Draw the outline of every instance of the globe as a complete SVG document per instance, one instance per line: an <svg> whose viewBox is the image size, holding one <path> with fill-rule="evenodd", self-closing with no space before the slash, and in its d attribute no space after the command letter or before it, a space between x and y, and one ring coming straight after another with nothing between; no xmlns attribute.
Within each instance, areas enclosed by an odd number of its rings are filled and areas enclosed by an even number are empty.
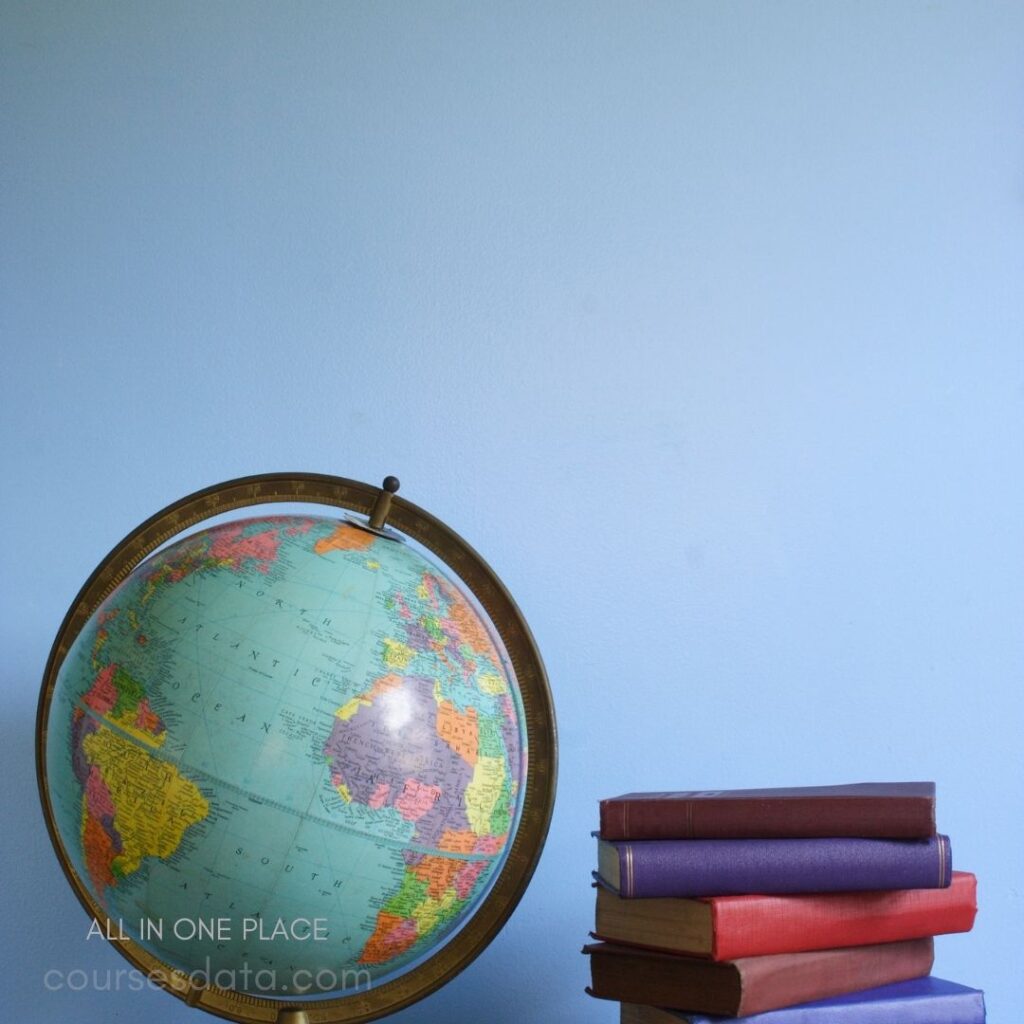
<svg viewBox="0 0 1024 1024"><path fill-rule="evenodd" d="M490 934L470 935L468 949L437 963L494 895L521 832L530 766L530 728L523 687L500 632L468 584L382 520L305 513L234 518L176 537L129 568L122 560L101 602L73 609L81 623L57 645L44 691L40 774L45 807L59 856L87 908L132 961L189 1001L240 1020L292 1019L312 1002L338 1011L318 1019L369 1019L428 991L479 951ZM533 849L524 850L503 907L490 908L490 933L506 916L532 870L543 836L533 829ZM409 524L422 521L427 539L438 523L402 502ZM219 511L223 486L198 500L203 514ZM342 480L357 499L371 493L365 486ZM392 512L390 491L379 492L376 505ZM465 546L464 564L478 558Z"/></svg>

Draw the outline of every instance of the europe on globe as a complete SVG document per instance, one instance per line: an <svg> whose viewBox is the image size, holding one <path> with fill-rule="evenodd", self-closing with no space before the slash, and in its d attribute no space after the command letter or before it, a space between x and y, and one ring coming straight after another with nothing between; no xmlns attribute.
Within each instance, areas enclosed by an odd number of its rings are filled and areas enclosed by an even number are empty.
<svg viewBox="0 0 1024 1024"><path fill-rule="evenodd" d="M508 861L524 811L530 738L523 689L499 630L465 582L383 523L397 481L378 497L371 521L325 514L258 515L220 523L178 536L135 564L86 615L54 666L42 698L41 788L58 852L84 903L146 966L166 965L165 987L211 1010L242 1020L277 1020L277 1007L330 996L332 1007L353 1003L352 1019L367 1019L436 987L450 971L432 961L488 901ZM536 860L550 809L550 796L508 887L507 906L492 909L473 946L485 944L518 899ZM282 491L250 480L237 506L278 498ZM419 972L426 976L381 1001L366 994ZM415 535L416 507L395 499ZM352 488L356 508L369 489L341 479ZM202 511L221 510L211 488ZM423 513L427 541L439 524Z"/></svg>

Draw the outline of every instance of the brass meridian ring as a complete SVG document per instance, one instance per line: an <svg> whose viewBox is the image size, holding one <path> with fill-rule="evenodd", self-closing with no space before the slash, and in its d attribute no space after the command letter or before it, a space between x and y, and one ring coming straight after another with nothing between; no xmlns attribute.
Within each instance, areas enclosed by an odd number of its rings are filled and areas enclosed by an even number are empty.
<svg viewBox="0 0 1024 1024"><path fill-rule="evenodd" d="M189 1004L241 1024L274 1024L305 1019L310 1024L360 1024L399 1010L427 996L464 969L495 937L522 897L536 867L547 834L555 796L557 743L553 704L543 663L524 617L498 577L468 543L433 515L395 494L388 515L388 525L422 544L458 576L487 613L508 653L521 694L527 733L527 780L519 824L504 863L487 896L463 927L440 949L408 973L361 994L311 1001L272 1000L211 986L195 986L188 975L163 963L132 940L113 944L137 969ZM240 478L200 490L165 507L126 536L99 564L77 595L58 630L44 673L37 712L36 765L40 797L50 838L65 875L86 911L105 928L117 928L77 878L58 834L48 793L45 757L49 709L58 672L72 643L100 603L144 558L168 540L212 516L257 504L297 502L321 504L369 515L380 489L357 481L323 474L279 473Z"/></svg>

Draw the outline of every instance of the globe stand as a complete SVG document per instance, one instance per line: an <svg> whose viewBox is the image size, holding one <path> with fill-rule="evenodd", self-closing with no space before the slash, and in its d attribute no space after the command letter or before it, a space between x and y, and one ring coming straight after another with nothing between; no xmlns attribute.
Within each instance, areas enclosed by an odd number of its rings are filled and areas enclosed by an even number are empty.
<svg viewBox="0 0 1024 1024"><path fill-rule="evenodd" d="M366 520L347 518L352 525L392 540L411 539L436 556L463 584L490 621L510 662L522 705L522 724L529 753L518 824L509 838L505 860L485 898L447 942L407 972L380 983L370 991L288 1004L287 998L270 999L202 983L160 960L134 940L116 941L113 946L142 974L151 978L188 1005L242 1024L363 1024L399 1010L429 995L466 967L499 932L521 898L535 870L548 829L554 801L557 745L553 706L543 665L526 623L506 588L486 563L461 537L424 509L396 496L399 480L389 476L380 488L340 477L307 473L282 473L240 478L195 492L165 507L126 536L95 569L69 608L51 648L40 692L36 733L36 768L43 813L56 855L72 889L87 913L111 934L112 922L78 875L60 836L51 802L46 753L50 711L60 669L73 643L107 597L155 550L204 520L253 505L285 503L322 504L366 516Z"/></svg>
<svg viewBox="0 0 1024 1024"><path fill-rule="evenodd" d="M276 1024L310 1024L308 1015L305 1010L293 1009L282 1009L278 1015Z"/></svg>

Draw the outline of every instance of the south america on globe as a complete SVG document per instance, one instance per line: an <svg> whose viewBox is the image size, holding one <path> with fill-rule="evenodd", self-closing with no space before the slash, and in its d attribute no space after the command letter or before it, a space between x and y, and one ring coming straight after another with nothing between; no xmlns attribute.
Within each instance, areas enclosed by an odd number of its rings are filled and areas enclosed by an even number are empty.
<svg viewBox="0 0 1024 1024"><path fill-rule="evenodd" d="M412 545L338 516L264 515L215 525L175 540L140 562L93 611L61 660L49 698L44 749L46 792L55 831L73 873L104 915L158 961L223 989L271 998L341 994L377 985L413 970L470 919L503 867L521 814L528 766L525 707L508 652L478 603L458 579Z"/></svg>

